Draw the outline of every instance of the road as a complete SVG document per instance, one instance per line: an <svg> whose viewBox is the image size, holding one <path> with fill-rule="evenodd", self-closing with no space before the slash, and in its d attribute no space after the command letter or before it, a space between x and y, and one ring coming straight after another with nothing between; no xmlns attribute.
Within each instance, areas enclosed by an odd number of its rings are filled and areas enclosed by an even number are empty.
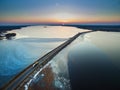
<svg viewBox="0 0 120 90"><path fill-rule="evenodd" d="M27 82L32 78L35 73L35 71L40 70L40 68L44 67L53 57L57 55L60 51L66 47L73 41L78 37L79 37L79 35L91 32L94 32L92 31L89 31L85 32L79 33L74 36L70 38L65 42L56 48L49 52L45 55L36 61L32 64L26 68L21 72L17 75L10 81L4 86L0 89L1 90L21 90L21 86L22 88L26 83Z"/></svg>

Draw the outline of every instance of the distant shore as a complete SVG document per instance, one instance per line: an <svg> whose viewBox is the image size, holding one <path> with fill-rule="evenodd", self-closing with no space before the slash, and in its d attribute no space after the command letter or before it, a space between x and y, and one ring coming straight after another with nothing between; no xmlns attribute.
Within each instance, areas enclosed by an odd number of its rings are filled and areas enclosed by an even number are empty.
<svg viewBox="0 0 120 90"><path fill-rule="evenodd" d="M95 31L109 31L116 32L120 32L120 25L64 25L66 26L70 26L79 28L83 29L87 29Z"/></svg>
<svg viewBox="0 0 120 90"><path fill-rule="evenodd" d="M15 26L17 25L13 26L15 25L11 26L0 26L0 33L4 33L4 32L16 29L21 29L23 27L27 27L29 25L21 25Z"/></svg>
<svg viewBox="0 0 120 90"><path fill-rule="evenodd" d="M109 31L116 32L120 32L120 25L46 25L49 26L63 26L76 27L82 29L87 29L95 31ZM13 25L11 26L0 26L0 34L3 33L4 33L11 30L17 29L21 29L22 27L33 26L31 25L20 25L16 26L15 24L15 26ZM40 26L38 25L32 25L35 26Z"/></svg>

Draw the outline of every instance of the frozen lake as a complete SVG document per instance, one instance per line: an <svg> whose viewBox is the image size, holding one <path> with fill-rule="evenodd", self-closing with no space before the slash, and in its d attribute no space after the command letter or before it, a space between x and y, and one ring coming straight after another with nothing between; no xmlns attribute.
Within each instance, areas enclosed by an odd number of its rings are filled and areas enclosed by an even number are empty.
<svg viewBox="0 0 120 90"><path fill-rule="evenodd" d="M83 89L84 87L89 88L97 88L97 86L103 86L103 88L108 88L109 84L112 88L120 88L119 86L120 78L120 54L119 56L120 50L120 33L118 32L113 32L95 31L97 32L93 32L85 34L80 36L66 48L60 52L57 56L55 56L49 66L54 74L55 84L55 86L61 89L61 90L65 90L65 88L70 89L69 80L71 83L72 89L75 90ZM7 82L13 77L29 65L33 63L36 60L64 42L79 32L89 31L73 27L57 26L31 26L29 27L25 27L21 29L9 31L10 32L18 33L17 34L16 39L12 40L4 40L0 41L0 86L1 86ZM67 85L69 87L64 87Z"/></svg>
<svg viewBox="0 0 120 90"><path fill-rule="evenodd" d="M64 42L69 38L75 35L76 33L86 31L84 30L72 27L53 26L31 26L29 27L25 27L21 29L9 31L7 32L13 32L17 34L16 39L12 40L1 40L0 43L0 78L0 86L5 83L7 82L13 77L29 65L31 64L39 58L44 55L48 52L52 50Z"/></svg>
<svg viewBox="0 0 120 90"><path fill-rule="evenodd" d="M104 32L96 31L98 32L94 32L86 34L82 37L81 36L74 41L68 53L68 66L69 74L71 82L72 88L74 90L86 89L99 90L97 89L105 90L110 89L115 90L120 89L120 51L120 33L112 32Z"/></svg>

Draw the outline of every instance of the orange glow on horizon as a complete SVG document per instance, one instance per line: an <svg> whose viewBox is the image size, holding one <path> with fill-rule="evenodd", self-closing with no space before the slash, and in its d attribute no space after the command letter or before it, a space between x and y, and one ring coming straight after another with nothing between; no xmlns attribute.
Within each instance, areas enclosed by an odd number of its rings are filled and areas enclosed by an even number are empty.
<svg viewBox="0 0 120 90"><path fill-rule="evenodd" d="M75 23L100 23L104 22L102 23L120 22L120 18L115 17L117 18L109 18L111 17L107 18L104 17L100 18L102 17L98 18L79 18L79 19L67 17L63 17L53 18L55 17L51 18L42 18L34 17L36 18L28 17L21 17L17 18L8 18L4 19L0 18L0 22L4 22L19 23L59 23L63 24L64 22L64 24Z"/></svg>

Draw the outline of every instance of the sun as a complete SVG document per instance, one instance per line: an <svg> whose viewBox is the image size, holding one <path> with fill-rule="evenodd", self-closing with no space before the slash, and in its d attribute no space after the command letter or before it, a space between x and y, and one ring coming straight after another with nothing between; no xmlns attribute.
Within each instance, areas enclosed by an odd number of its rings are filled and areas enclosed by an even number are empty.
<svg viewBox="0 0 120 90"><path fill-rule="evenodd" d="M54 15L54 19L56 19L56 21L66 23L70 22L73 18L73 16L71 14L67 13L58 13Z"/></svg>

